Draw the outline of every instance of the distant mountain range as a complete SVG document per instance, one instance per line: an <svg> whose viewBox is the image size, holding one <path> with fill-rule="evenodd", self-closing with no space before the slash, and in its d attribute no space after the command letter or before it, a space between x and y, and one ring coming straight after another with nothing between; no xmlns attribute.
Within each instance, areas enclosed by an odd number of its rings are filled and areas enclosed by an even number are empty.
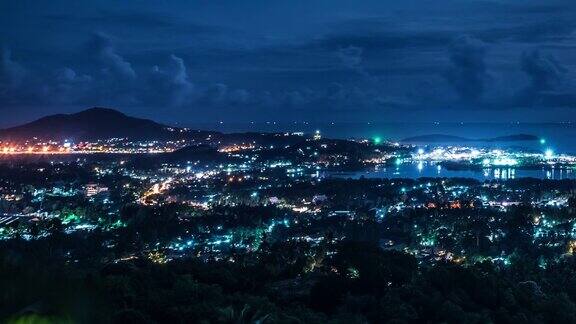
<svg viewBox="0 0 576 324"><path fill-rule="evenodd" d="M540 139L536 136L527 134L519 134L489 138L474 139L456 136L440 134L432 134L428 135L424 135L406 138L400 142L412 143L410 142L431 143L446 143L469 142L506 142L529 141L536 141Z"/></svg>
<svg viewBox="0 0 576 324"><path fill-rule="evenodd" d="M23 125L0 130L0 140L7 141L20 141L34 138L56 140L86 141L102 139L119 138L128 138L133 140L166 139L186 137L188 130L168 126L146 119L131 117L113 109L103 108L92 108L76 113L51 115ZM198 136L198 131L193 133Z"/></svg>
<svg viewBox="0 0 576 324"><path fill-rule="evenodd" d="M205 139L209 134L221 141L222 145L228 142L251 142L255 140L264 145L288 144L298 142L303 139L293 136L277 136L281 134L249 133L223 134L218 132L202 131L194 131L183 128L173 127L161 124L151 120L128 116L116 110L107 108L92 108L71 114L59 114L47 116L23 125L0 130L0 141L15 141L19 142L35 138L43 140L55 140L60 141L69 140L73 142L103 140L114 138L125 138L133 140ZM444 143L467 142L497 142L535 141L539 138L532 135L522 134L480 139L473 139L457 136L438 134L432 134L405 138L402 142Z"/></svg>
<svg viewBox="0 0 576 324"><path fill-rule="evenodd" d="M0 141L9 142L22 142L36 138L40 140L70 141L74 142L104 140L114 138L124 138L136 141L159 140L178 140L183 139L196 141L197 144L206 143L206 138L211 138L211 142L218 142L221 146L233 143L258 143L262 145L288 145L302 141L305 137L297 136L287 136L277 133L266 133L252 132L224 134L220 132L210 131L192 130L164 125L151 120L128 116L116 110L107 108L91 108L86 110L70 114L59 114L47 116L19 126L0 130Z"/></svg>

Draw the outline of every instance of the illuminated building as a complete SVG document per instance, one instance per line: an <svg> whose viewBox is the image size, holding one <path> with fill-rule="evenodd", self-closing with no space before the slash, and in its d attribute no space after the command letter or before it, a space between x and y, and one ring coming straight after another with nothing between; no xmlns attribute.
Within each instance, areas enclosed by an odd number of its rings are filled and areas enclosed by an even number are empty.
<svg viewBox="0 0 576 324"><path fill-rule="evenodd" d="M97 184L91 183L92 184L87 184L85 187L85 195L88 197L94 196L100 193L105 192L109 189L106 187L101 187Z"/></svg>
<svg viewBox="0 0 576 324"><path fill-rule="evenodd" d="M313 139L316 140L320 140L322 138L321 134L319 130L316 130L313 136Z"/></svg>

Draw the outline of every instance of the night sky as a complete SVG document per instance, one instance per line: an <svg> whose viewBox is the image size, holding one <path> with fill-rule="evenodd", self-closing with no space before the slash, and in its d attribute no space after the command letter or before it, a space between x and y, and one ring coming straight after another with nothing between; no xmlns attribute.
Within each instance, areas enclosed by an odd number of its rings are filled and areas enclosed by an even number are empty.
<svg viewBox="0 0 576 324"><path fill-rule="evenodd" d="M576 120L576 2L572 0L511 0L489 1L467 0L383 0L199 1L37 1L0 1L0 126L7 126L47 114L76 111L93 106L104 106L165 122L260 121L273 120L289 122L294 120L333 121L547 121Z"/></svg>

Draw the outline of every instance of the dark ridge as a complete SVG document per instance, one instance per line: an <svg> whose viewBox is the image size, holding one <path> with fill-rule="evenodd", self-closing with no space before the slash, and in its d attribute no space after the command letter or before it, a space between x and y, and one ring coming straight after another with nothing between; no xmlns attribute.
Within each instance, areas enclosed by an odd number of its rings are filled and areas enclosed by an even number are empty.
<svg viewBox="0 0 576 324"><path fill-rule="evenodd" d="M67 114L58 114L44 117L32 122L19 126L0 130L0 139L4 141L22 141L34 138L40 139L81 141L102 140L113 138L127 138L133 140L170 139L181 136L185 131L180 128L171 127L146 119L131 117L113 109L105 108L91 108L77 113Z"/></svg>
<svg viewBox="0 0 576 324"><path fill-rule="evenodd" d="M208 161L219 161L223 160L226 156L225 154L221 153L215 148L211 146L207 145L198 145L194 146L187 146L170 153L166 153L165 156L169 162L201 161L205 162Z"/></svg>

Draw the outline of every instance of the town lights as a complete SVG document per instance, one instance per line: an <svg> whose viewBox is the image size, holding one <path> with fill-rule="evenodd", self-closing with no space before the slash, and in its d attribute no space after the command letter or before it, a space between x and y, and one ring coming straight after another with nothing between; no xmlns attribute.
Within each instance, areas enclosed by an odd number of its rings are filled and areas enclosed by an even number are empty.
<svg viewBox="0 0 576 324"><path fill-rule="evenodd" d="M510 158L497 158L499 159L495 159L492 164L496 166L514 166L518 164L518 162L516 159Z"/></svg>
<svg viewBox="0 0 576 324"><path fill-rule="evenodd" d="M316 130L313 136L313 139L316 140L320 140L322 138L320 130Z"/></svg>
<svg viewBox="0 0 576 324"><path fill-rule="evenodd" d="M545 152L545 157L548 158L552 158L554 154L553 150L549 149L548 148Z"/></svg>

